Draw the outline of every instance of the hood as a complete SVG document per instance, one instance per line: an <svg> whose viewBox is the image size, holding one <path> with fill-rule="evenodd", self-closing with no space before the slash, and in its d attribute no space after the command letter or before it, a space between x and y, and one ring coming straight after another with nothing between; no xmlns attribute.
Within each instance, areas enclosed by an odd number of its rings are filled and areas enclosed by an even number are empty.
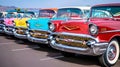
<svg viewBox="0 0 120 67"><path fill-rule="evenodd" d="M89 34L88 29L89 31L89 25L90 24L86 23L86 20L67 20L69 21L65 21L61 23L58 29L58 30L55 31L60 32L66 32L79 34L80 33L85 34Z"/></svg>
<svg viewBox="0 0 120 67"><path fill-rule="evenodd" d="M16 27L20 27L27 28L26 21L30 19L31 18L18 18L14 20L15 24Z"/></svg>
<svg viewBox="0 0 120 67"><path fill-rule="evenodd" d="M4 20L4 24L7 26L13 26L13 22L11 22L15 19L13 18L7 18L5 19Z"/></svg>
<svg viewBox="0 0 120 67"><path fill-rule="evenodd" d="M33 29L38 30L42 29L43 30L49 30L48 23L50 22L50 18L36 18L38 19L34 19L28 20L29 25L29 29Z"/></svg>

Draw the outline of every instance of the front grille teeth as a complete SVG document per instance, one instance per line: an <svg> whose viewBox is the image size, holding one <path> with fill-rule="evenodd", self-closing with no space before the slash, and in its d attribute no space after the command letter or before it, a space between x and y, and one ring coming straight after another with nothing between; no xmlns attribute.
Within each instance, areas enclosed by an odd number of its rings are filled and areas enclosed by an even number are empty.
<svg viewBox="0 0 120 67"><path fill-rule="evenodd" d="M30 30L30 35L33 37L43 39L47 39L50 33L49 33L45 31L40 31L32 30L31 32Z"/></svg>
<svg viewBox="0 0 120 67"><path fill-rule="evenodd" d="M16 32L17 34L26 35L26 29L24 28L16 28Z"/></svg>
<svg viewBox="0 0 120 67"><path fill-rule="evenodd" d="M55 41L56 39L56 43L69 46L76 47L87 48L88 47L85 42L89 41L90 40L94 40L91 38L79 36L68 35L60 34L59 35L57 34L55 35L54 36Z"/></svg>

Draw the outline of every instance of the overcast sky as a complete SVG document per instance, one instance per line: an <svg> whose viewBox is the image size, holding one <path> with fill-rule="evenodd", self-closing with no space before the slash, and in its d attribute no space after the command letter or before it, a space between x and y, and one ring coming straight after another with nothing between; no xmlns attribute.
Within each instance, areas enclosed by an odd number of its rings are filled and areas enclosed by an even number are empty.
<svg viewBox="0 0 120 67"><path fill-rule="evenodd" d="M9 6L14 6L22 8L45 8L58 7L73 6L83 6L88 5L92 6L97 4L112 3L120 3L120 0L0 0L0 5Z"/></svg>

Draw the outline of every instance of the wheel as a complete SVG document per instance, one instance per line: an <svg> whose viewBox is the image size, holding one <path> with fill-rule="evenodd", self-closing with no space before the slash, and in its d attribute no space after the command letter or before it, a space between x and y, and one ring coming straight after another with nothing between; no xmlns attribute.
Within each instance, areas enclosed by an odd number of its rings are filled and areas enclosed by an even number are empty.
<svg viewBox="0 0 120 67"><path fill-rule="evenodd" d="M61 54L65 57L69 57L76 56L74 55L76 54L72 53L61 51Z"/></svg>
<svg viewBox="0 0 120 67"><path fill-rule="evenodd" d="M115 65L119 57L120 49L118 42L116 39L115 39L111 41L108 46L105 53L100 56L99 59L100 62L102 66L109 67Z"/></svg>

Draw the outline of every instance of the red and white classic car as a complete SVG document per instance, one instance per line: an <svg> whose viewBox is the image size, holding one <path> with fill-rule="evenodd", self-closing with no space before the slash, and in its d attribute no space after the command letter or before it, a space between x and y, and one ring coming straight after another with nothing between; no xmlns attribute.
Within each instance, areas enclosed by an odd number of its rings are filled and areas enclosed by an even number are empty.
<svg viewBox="0 0 120 67"><path fill-rule="evenodd" d="M92 7L90 12L90 16L87 20L81 19L83 20L75 19L69 19L65 21L59 22L61 21L56 20L50 21L53 23L50 26L50 27L53 31L54 32L50 38L51 38L50 41L51 41L50 44L53 48L60 50L63 55L66 56L70 56L72 54L81 54L85 55L98 56L99 60L103 67L104 66L113 66L118 60L120 52L120 3L113 3L109 4L104 4L96 5Z"/></svg>

